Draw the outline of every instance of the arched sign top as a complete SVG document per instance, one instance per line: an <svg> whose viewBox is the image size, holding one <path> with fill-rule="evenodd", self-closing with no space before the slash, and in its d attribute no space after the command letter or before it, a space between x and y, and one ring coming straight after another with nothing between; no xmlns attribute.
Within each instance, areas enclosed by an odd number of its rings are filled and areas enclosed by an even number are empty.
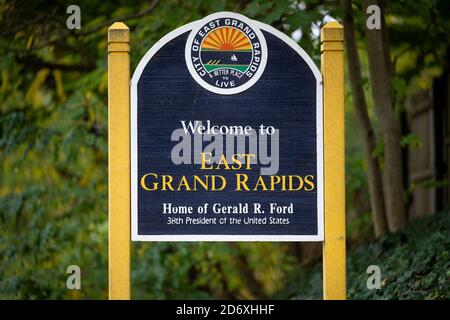
<svg viewBox="0 0 450 320"><path fill-rule="evenodd" d="M318 68L309 55L292 39L285 34L271 26L262 22L250 19L240 14L225 11L209 15L202 19L184 25L172 31L163 37L148 50L137 66L131 80L132 86L137 84L145 67L152 58L161 48L172 40L185 33L191 31L186 44L185 54L186 64L192 76L201 86L210 91L221 94L233 94L241 92L247 89L257 81L264 71L268 55L266 43L261 31L267 32L275 36L283 41L296 52L307 64L314 75L318 83L322 83L322 77ZM194 40L197 33L206 25L211 22L216 23L216 27L205 32L205 38L209 36L212 40L212 48L215 45L226 44L227 36L222 36L219 29L228 27L227 25L217 26L218 19L230 19L229 24L232 30L229 33L227 42L238 41L239 35L234 21L241 21L247 23L243 27L252 26L256 36L260 39L262 48L261 61L254 77L235 89L220 89L204 81L196 71L194 66L190 61L192 57L190 46ZM244 40L237 44L242 46L246 42ZM217 37L213 32L218 33ZM214 64L210 66L214 69ZM229 58L233 57L232 53ZM206 43L204 39L202 43ZM242 33L244 31L238 30Z"/></svg>

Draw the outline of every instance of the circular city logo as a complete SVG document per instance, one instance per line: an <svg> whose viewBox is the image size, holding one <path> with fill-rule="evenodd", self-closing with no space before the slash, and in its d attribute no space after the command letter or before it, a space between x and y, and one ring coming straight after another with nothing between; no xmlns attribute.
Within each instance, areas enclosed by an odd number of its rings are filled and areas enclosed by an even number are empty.
<svg viewBox="0 0 450 320"><path fill-rule="evenodd" d="M267 47L264 37L255 22L241 15L225 12L209 15L196 23L187 40L185 55L187 67L196 82L209 91L220 94L235 94L250 88L259 78L263 73L267 60Z"/></svg>

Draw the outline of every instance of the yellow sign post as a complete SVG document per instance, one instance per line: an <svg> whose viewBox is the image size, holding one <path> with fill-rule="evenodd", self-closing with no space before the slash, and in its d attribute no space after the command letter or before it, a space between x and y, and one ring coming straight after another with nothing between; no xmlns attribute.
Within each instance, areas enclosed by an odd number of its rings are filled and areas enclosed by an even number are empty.
<svg viewBox="0 0 450 320"><path fill-rule="evenodd" d="M121 22L115 22L108 30L108 130L109 180L108 184L109 200L109 299L120 300L130 299L130 244L131 240L130 227L130 119L130 89L129 85L130 77L130 48L129 44L130 40L129 28Z"/></svg>
<svg viewBox="0 0 450 320"><path fill-rule="evenodd" d="M344 83L343 28L338 22L329 22L322 28L321 35L324 116L324 218L323 267L323 299L346 299L345 208L345 177ZM109 141L108 147L109 155L109 299L130 299L130 258L131 250L130 219L130 98L130 39L129 28L121 22L116 22L108 30L108 93L109 115L108 127Z"/></svg>
<svg viewBox="0 0 450 320"><path fill-rule="evenodd" d="M346 239L345 230L345 150L344 105L344 69L343 46L343 27L337 22L329 22L321 29L321 59L323 82L324 116L324 224L323 259L323 299L337 300L346 298L346 248L345 243Z"/></svg>

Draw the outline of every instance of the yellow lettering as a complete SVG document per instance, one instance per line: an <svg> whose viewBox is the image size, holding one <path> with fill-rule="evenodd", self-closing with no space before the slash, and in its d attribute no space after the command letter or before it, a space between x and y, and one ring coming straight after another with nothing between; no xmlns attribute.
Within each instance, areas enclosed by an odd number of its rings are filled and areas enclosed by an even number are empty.
<svg viewBox="0 0 450 320"><path fill-rule="evenodd" d="M203 181L199 176L195 175L194 176L194 190L197 191L197 183L198 183L202 186L204 190L208 190L209 189L208 186L209 175L205 175L206 181Z"/></svg>
<svg viewBox="0 0 450 320"><path fill-rule="evenodd" d="M177 190L180 191L182 187L183 186L186 191L191 191L191 189L189 185L185 176L182 176L182 177L178 186Z"/></svg>
<svg viewBox="0 0 450 320"><path fill-rule="evenodd" d="M225 169L225 170L229 170L230 168L226 159L225 155L223 153L222 156L220 158L219 162L216 167L215 169L217 170L220 169L222 164L224 165Z"/></svg>
<svg viewBox="0 0 450 320"><path fill-rule="evenodd" d="M242 155L238 154L234 154L232 157L233 164L232 169L235 170L240 170L242 167L242 163L238 158Z"/></svg>
<svg viewBox="0 0 450 320"><path fill-rule="evenodd" d="M253 190L257 191L259 187L261 184L262 190L266 191L268 190L266 186L264 181L263 176L259 176L259 177L255 186Z"/></svg>
<svg viewBox="0 0 450 320"><path fill-rule="evenodd" d="M242 187L243 188L248 191L250 191L249 187L247 185L248 175L244 174L236 174L236 180L237 178L236 187L236 191L242 191Z"/></svg>
<svg viewBox="0 0 450 320"><path fill-rule="evenodd" d="M270 190L273 191L275 190L275 185L279 184L281 181L281 177L277 175L273 176L270 176L271 184L271 186Z"/></svg>
<svg viewBox="0 0 450 320"><path fill-rule="evenodd" d="M302 177L295 175L291 175L293 176L289 176L289 191L297 191L302 189L304 183ZM298 182L300 182L297 188L294 188L293 185L293 179L296 178L300 181Z"/></svg>
<svg viewBox="0 0 450 320"><path fill-rule="evenodd" d="M213 154L209 153L201 153L201 169L204 170L212 170L213 168L213 166L206 167L206 163L210 164L210 158L206 159L206 155L212 156L211 155Z"/></svg>
<svg viewBox="0 0 450 320"><path fill-rule="evenodd" d="M166 175L162 175L162 186L161 190L164 191L168 190L167 189L167 187L172 191L174 191L174 189L171 184L173 180L172 176Z"/></svg>
<svg viewBox="0 0 450 320"><path fill-rule="evenodd" d="M242 156L245 160L246 165L246 169L249 170L251 169L251 159L252 157L256 158L256 155L254 154L242 154Z"/></svg>
<svg viewBox="0 0 450 320"><path fill-rule="evenodd" d="M226 180L223 176L217 175L213 175L212 177L211 175L211 180L212 184L211 191L220 191L224 189L225 189L227 182L226 184ZM222 185L218 188L217 189L216 182L216 178L220 179L222 181Z"/></svg>
<svg viewBox="0 0 450 320"><path fill-rule="evenodd" d="M314 176L312 175L309 175L305 176L305 183L309 186L310 186L309 188L305 186L305 191L310 191L314 190L315 186L314 182L311 180L314 180Z"/></svg>
<svg viewBox="0 0 450 320"><path fill-rule="evenodd" d="M152 177L156 178L159 176L156 174L152 173L148 173L144 175L143 175L140 181L141 186L144 190L149 191L153 191L157 190L158 186L158 183L156 182L153 183L153 187L152 188L148 188L146 184L146 178L149 176L154 176Z"/></svg>

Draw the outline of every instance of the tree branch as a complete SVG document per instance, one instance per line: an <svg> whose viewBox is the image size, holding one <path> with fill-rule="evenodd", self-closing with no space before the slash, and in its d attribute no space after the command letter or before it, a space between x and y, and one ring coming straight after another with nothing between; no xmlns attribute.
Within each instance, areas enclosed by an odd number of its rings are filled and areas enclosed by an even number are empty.
<svg viewBox="0 0 450 320"><path fill-rule="evenodd" d="M28 66L35 70L39 70L45 68L53 70L70 71L78 71L85 72L94 70L96 67L96 63L76 64L63 64L45 61L33 55L21 55L23 56L16 55L15 58L18 62Z"/></svg>
<svg viewBox="0 0 450 320"><path fill-rule="evenodd" d="M138 13L127 15L120 17L114 18L106 21L92 28L87 30L87 31L76 33L76 35L85 35L96 32L108 26L117 21L125 21L127 20L139 18L149 14L155 9L160 0L154 0L150 5L149 7L142 11Z"/></svg>

